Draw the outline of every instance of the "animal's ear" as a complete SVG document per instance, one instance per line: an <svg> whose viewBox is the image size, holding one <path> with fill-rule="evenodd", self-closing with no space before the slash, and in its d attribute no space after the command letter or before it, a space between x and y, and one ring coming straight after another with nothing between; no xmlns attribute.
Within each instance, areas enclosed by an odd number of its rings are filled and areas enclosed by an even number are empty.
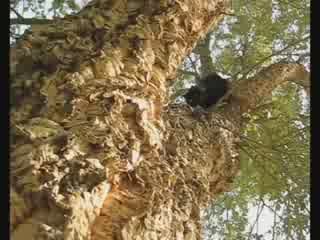
<svg viewBox="0 0 320 240"><path fill-rule="evenodd" d="M192 86L184 96L183 94L183 96L188 104L193 107L199 104L200 104L201 100L201 96L202 92L200 88L197 86Z"/></svg>

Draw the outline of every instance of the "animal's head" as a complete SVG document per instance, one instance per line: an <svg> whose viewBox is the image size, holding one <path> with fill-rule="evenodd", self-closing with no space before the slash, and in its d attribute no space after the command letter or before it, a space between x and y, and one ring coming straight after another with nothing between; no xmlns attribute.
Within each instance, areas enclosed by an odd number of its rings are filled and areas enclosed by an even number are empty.
<svg viewBox="0 0 320 240"><path fill-rule="evenodd" d="M184 96L183 94L183 96L188 104L193 107L194 107L200 104L201 99L201 95L202 93L199 87L195 86L192 86Z"/></svg>

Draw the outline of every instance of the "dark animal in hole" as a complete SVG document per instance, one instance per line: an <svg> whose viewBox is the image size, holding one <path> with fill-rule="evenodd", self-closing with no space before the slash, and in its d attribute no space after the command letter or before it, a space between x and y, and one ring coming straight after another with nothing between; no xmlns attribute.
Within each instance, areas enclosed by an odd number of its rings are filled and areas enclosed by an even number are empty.
<svg viewBox="0 0 320 240"><path fill-rule="evenodd" d="M183 95L186 101L191 107L195 107L199 106L203 108L203 109L207 109L216 104L227 92L230 88L229 80L222 78L216 73L212 73L199 80L199 83L196 85L191 87L185 95Z"/></svg>

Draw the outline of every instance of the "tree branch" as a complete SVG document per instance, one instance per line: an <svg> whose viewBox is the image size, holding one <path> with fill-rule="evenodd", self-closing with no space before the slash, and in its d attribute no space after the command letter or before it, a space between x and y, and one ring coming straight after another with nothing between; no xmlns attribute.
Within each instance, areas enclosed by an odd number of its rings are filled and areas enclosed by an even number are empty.
<svg viewBox="0 0 320 240"><path fill-rule="evenodd" d="M246 112L250 110L254 110L262 100L269 96L274 89L280 85L286 82L294 82L304 86L309 95L310 78L310 74L303 65L294 63L277 63L263 69L253 77L251 78L236 82L233 86L232 90L232 94L235 100L231 103L229 107L232 115L233 108L237 107L241 107L241 114Z"/></svg>
<svg viewBox="0 0 320 240"><path fill-rule="evenodd" d="M10 24L21 25L37 25L53 23L54 21L55 20L45 19L28 18L20 18L18 15L18 18L10 19Z"/></svg>
<svg viewBox="0 0 320 240"><path fill-rule="evenodd" d="M23 19L22 15L21 15L12 7L10 7L10 10L14 12L18 18L19 19Z"/></svg>

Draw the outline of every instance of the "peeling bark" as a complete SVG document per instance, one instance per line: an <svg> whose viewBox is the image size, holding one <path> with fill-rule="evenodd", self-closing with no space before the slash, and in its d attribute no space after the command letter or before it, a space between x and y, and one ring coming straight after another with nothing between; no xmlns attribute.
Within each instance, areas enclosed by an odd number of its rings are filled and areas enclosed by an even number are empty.
<svg viewBox="0 0 320 240"><path fill-rule="evenodd" d="M198 0L178 1L140 1L96 0L74 16L68 16L54 24L35 26L11 50L12 101L11 116L11 221L12 239L191 239L200 239L200 209L206 205L209 199L228 189L239 168L237 145L242 113L257 105L259 98L254 93L265 97L271 88L285 80L293 80L294 66L285 67L277 71L279 81L272 76L269 85L262 79L265 75L235 88L234 99L223 111L210 114L207 119L195 119L188 106L168 105L167 82L173 79L178 66L186 55L191 51L198 39L219 22L227 8L226 0L211 1Z"/></svg>
<svg viewBox="0 0 320 240"><path fill-rule="evenodd" d="M272 90L278 86L285 83L290 82L294 82L304 87L308 94L310 94L310 75L303 65L294 63L276 63L278 64L273 64L266 68L261 71L253 77L245 80L240 83L236 84L233 88L232 94L238 98L241 102L241 113L244 113L250 110L254 110L261 101L265 98L271 95ZM236 105L239 103L235 102L230 105Z"/></svg>

